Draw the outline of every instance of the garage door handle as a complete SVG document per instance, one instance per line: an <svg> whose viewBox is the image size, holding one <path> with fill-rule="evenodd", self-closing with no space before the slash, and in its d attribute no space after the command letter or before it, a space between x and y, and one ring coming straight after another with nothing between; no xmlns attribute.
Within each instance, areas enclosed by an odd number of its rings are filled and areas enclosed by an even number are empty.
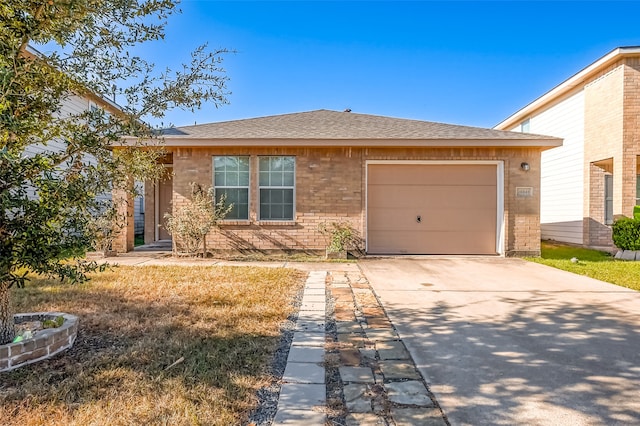
<svg viewBox="0 0 640 426"><path fill-rule="evenodd" d="M416 222L419 223L421 223L421 217L419 214L416 218Z"/></svg>

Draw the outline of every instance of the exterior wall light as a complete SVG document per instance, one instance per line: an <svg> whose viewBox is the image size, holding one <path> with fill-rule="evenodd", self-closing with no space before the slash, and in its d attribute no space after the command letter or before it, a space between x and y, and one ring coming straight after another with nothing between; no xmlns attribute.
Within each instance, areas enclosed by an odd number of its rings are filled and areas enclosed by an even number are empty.
<svg viewBox="0 0 640 426"><path fill-rule="evenodd" d="M529 163L525 162L522 162L520 166L522 170L526 172L530 170L530 167Z"/></svg>

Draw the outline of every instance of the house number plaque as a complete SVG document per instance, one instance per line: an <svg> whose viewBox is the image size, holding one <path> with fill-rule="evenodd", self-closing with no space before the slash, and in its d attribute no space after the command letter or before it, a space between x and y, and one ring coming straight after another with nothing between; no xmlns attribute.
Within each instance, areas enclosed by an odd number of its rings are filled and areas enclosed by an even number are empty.
<svg viewBox="0 0 640 426"><path fill-rule="evenodd" d="M519 198L524 198L533 197L533 187L516 187L516 197Z"/></svg>

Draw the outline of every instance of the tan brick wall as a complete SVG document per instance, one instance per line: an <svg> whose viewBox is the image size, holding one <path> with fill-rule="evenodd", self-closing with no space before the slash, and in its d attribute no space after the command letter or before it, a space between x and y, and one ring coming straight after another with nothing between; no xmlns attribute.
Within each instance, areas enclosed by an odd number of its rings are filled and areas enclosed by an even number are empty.
<svg viewBox="0 0 640 426"><path fill-rule="evenodd" d="M621 214L625 216L632 217L635 204L636 188L636 179L638 163L637 159L640 154L640 58L627 58L625 61L624 73L625 77L624 81L623 134L624 145L622 154L624 175L622 179L622 207Z"/></svg>
<svg viewBox="0 0 640 426"><path fill-rule="evenodd" d="M212 157L219 155L249 155L251 171L250 184L250 223L238 221L223 222L219 229L209 235L207 244L211 249L226 250L323 250L326 244L324 237L318 231L318 226L321 222L345 221L357 230L362 229L361 157L347 149L311 149L271 148L253 149L241 148L233 149L193 148L178 150L174 156L174 206L183 205L190 194L190 182L196 182L208 187L213 184L212 171ZM267 222L258 220L258 157L264 155L296 155L296 167L295 220L291 222Z"/></svg>
<svg viewBox="0 0 640 426"><path fill-rule="evenodd" d="M584 202L583 209L585 219L583 223L584 234L583 239L586 246L611 246L610 229L604 222L604 170L592 164L612 158L613 169L607 170L613 174L614 197L613 204L614 216L622 213L622 187L623 175L622 171L623 131L624 68L622 64L618 64L614 68L610 69L585 86L585 112L584 137L585 141L584 158Z"/></svg>
<svg viewBox="0 0 640 426"><path fill-rule="evenodd" d="M208 248L220 250L304 250L313 251L324 250L327 242L317 229L320 222L346 221L364 237L366 233L365 209L366 175L365 165L367 160L499 160L504 162L504 213L505 217L504 246L507 255L539 255L540 245L539 211L540 149L462 148L438 149L403 148L399 149L319 148L189 148L176 150L173 157L174 173L174 206L183 205L190 193L189 183L197 182L205 186L212 186L212 157L218 155L249 155L251 167L250 218L249 222L227 222L208 236ZM294 222L271 223L258 221L257 202L258 158L262 155L296 155L296 213ZM516 198L516 187L533 187L533 198ZM530 163L530 170L524 173L519 166L523 162Z"/></svg>
<svg viewBox="0 0 640 426"><path fill-rule="evenodd" d="M606 247L611 245L611 227L605 224L605 175L610 174L603 168L592 164L588 164L589 186L588 184L589 192L588 196L591 201L588 205L589 210L583 223L584 235L589 236L589 240L585 240L585 244L589 246Z"/></svg>
<svg viewBox="0 0 640 426"><path fill-rule="evenodd" d="M602 72L585 86L585 106L584 207L584 243L589 246L612 246L610 227L604 224L604 177L605 171L613 173L613 217L632 216L635 203L637 164L637 157L640 153L640 58L625 58ZM612 168L594 169L593 163L611 159Z"/></svg>
<svg viewBox="0 0 640 426"><path fill-rule="evenodd" d="M118 216L124 220L123 227L112 244L112 250L113 250L119 253L125 253L134 249L135 232L134 225L134 199L131 194L132 193L122 190L115 190L112 194L112 198L117 210ZM133 185L133 181L131 181L131 185Z"/></svg>

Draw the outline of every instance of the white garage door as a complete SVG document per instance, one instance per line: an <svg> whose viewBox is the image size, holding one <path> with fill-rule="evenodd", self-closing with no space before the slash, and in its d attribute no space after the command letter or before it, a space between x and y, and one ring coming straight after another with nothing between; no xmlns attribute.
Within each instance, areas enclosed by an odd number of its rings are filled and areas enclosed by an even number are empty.
<svg viewBox="0 0 640 426"><path fill-rule="evenodd" d="M398 164L368 164L367 193L367 252L373 254L496 254L497 202L497 164Z"/></svg>

